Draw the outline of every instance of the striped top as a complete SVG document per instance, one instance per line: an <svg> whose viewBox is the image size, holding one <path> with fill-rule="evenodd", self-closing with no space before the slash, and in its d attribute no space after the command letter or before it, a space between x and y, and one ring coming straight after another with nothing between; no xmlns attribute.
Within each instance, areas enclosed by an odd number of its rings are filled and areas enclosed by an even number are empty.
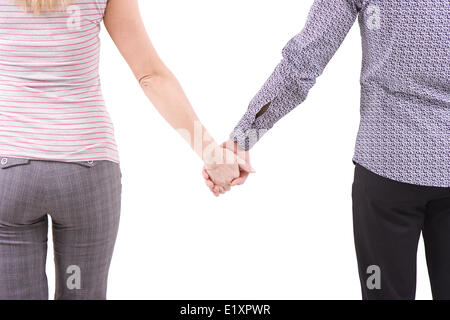
<svg viewBox="0 0 450 320"><path fill-rule="evenodd" d="M73 0L70 7L54 12L44 11L37 15L23 10L11 0L0 0L0 155L23 158L64 161L107 160L119 163L119 156L114 134L114 128L102 96L99 74L100 26L108 0Z"/></svg>

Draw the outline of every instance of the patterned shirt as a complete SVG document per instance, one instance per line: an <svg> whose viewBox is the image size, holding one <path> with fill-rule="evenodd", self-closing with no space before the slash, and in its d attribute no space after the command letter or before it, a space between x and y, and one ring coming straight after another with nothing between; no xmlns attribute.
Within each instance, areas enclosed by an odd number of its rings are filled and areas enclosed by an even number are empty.
<svg viewBox="0 0 450 320"><path fill-rule="evenodd" d="M63 161L108 160L119 163L119 157L114 134L114 128L102 96L99 74L99 53L100 47L99 32L108 0L73 0L68 8L42 12L37 16L29 9L27 13L12 0L0 0L0 156Z"/></svg>
<svg viewBox="0 0 450 320"><path fill-rule="evenodd" d="M305 100L309 91L341 44L358 17L362 39L363 61L360 81L361 87L360 123L353 160L375 173L397 181L424 186L450 187L450 0L315 0L303 30L288 42L282 51L283 59L251 102L247 111L232 133L231 138L247 151L281 118Z"/></svg>

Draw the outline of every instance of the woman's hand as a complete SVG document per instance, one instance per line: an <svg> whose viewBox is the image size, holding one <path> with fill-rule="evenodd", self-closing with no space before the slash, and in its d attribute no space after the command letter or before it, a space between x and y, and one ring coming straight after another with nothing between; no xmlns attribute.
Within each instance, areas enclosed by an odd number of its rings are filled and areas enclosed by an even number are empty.
<svg viewBox="0 0 450 320"><path fill-rule="evenodd" d="M230 190L232 181L238 177L239 177L239 167L236 155L226 148L217 146L213 152L210 156L205 157L205 163L204 170L208 176L210 181L214 186L215 191L214 193L216 196L226 191Z"/></svg>
<svg viewBox="0 0 450 320"><path fill-rule="evenodd" d="M224 162L224 164L215 164L211 166L205 165L202 172L206 184L211 191L216 196L223 194L231 189L231 186L242 185L248 177L250 173L255 173L254 169L250 166L249 152L241 149L236 142L230 140L222 144L223 151L228 162ZM236 164L237 166L237 173L236 170Z"/></svg>

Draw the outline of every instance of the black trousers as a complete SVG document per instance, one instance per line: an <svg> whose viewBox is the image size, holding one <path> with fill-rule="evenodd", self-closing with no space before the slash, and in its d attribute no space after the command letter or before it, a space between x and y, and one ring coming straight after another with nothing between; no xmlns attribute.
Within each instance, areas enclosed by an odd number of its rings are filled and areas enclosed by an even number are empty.
<svg viewBox="0 0 450 320"><path fill-rule="evenodd" d="M434 299L450 299L450 188L430 187L404 183L385 178L370 171L357 163L355 163L354 181L352 187L354 237L363 299L414 299L416 287L416 261L418 242L422 231L424 240L429 276Z"/></svg>

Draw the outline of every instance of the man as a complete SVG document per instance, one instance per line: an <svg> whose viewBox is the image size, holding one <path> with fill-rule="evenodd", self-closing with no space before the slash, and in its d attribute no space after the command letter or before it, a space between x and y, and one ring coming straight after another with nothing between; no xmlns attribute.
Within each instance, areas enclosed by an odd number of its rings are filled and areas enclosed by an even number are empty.
<svg viewBox="0 0 450 320"><path fill-rule="evenodd" d="M450 1L446 0L424 0L416 2L401 0L315 0L303 30L287 43L283 50L283 59L250 104L247 111L234 130L226 145L235 151L247 152L276 122L305 100L309 91L341 44L358 17L360 26L364 53L361 76L361 119L353 160L355 171L352 195L355 242L363 299L415 299L416 255L420 232L424 236L428 266L434 299L450 299L450 79L449 60ZM227 189L214 183L204 170L204 176L210 189L217 195ZM230 185L243 184L249 173L241 168L241 177L231 181Z"/></svg>

